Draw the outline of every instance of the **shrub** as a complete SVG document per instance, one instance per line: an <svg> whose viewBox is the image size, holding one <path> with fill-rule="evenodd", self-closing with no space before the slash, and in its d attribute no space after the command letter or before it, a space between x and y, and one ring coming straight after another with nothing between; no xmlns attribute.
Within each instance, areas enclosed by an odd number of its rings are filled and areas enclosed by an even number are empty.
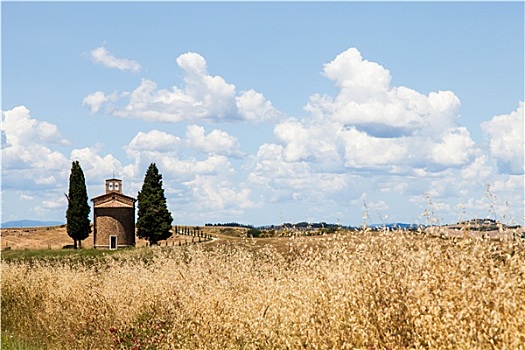
<svg viewBox="0 0 525 350"><path fill-rule="evenodd" d="M251 228L247 230L246 235L248 237L252 237L256 238L261 236L261 231L258 229L251 227Z"/></svg>

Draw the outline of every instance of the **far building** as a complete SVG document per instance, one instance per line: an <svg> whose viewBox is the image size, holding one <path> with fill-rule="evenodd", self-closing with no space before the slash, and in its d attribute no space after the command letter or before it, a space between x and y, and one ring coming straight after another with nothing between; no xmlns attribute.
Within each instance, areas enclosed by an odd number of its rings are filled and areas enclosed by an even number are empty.
<svg viewBox="0 0 525 350"><path fill-rule="evenodd" d="M94 227L93 232L94 242L93 247L96 249L114 249L135 246L135 205L136 199L122 193L122 180L113 178L106 180L106 193L91 199L93 203L93 219Z"/></svg>

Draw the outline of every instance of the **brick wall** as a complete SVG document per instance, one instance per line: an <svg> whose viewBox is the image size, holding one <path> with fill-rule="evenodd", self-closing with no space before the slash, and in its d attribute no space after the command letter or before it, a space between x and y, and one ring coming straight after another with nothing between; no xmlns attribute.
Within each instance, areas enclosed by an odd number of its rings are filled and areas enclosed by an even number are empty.
<svg viewBox="0 0 525 350"><path fill-rule="evenodd" d="M117 246L135 246L135 221L134 208L94 208L95 220L95 226L94 244L96 248L109 248L109 237L113 235L117 235Z"/></svg>

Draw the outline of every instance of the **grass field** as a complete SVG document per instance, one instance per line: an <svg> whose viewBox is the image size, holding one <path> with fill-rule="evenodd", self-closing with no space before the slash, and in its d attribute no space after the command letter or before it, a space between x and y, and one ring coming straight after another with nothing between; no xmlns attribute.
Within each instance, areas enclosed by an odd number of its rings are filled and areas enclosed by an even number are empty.
<svg viewBox="0 0 525 350"><path fill-rule="evenodd" d="M145 248L117 251L110 255L27 258L14 258L2 260L2 341L12 348L29 349L525 349L525 246L523 239L509 238L496 241L465 237L446 239L403 231L374 233L361 231L324 236L269 239L240 239L231 234L209 244Z"/></svg>
<svg viewBox="0 0 525 350"><path fill-rule="evenodd" d="M65 225L60 226L39 227L27 228L15 228L1 229L1 246L3 251L7 248L13 250L46 250L61 249L65 246L72 245L73 241L67 234ZM184 244L191 243L191 237L184 235L175 234L167 240L160 241L160 245L178 245L179 241ZM203 227L200 231L209 234L220 234L220 228L210 227ZM91 248L93 245L93 238L91 234L88 238L82 241L83 248ZM136 242L137 247L142 247L146 246L146 241L142 239L137 239ZM232 230L235 232L239 230Z"/></svg>

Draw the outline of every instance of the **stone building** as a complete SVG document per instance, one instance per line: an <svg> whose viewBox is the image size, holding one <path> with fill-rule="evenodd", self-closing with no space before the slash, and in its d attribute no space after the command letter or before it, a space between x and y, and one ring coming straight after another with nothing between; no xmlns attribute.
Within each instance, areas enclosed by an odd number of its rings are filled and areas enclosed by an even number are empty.
<svg viewBox="0 0 525 350"><path fill-rule="evenodd" d="M91 199L93 203L94 243L94 248L111 249L115 249L125 247L135 246L135 205L136 199L122 193L122 180L113 178L106 180L106 193Z"/></svg>

